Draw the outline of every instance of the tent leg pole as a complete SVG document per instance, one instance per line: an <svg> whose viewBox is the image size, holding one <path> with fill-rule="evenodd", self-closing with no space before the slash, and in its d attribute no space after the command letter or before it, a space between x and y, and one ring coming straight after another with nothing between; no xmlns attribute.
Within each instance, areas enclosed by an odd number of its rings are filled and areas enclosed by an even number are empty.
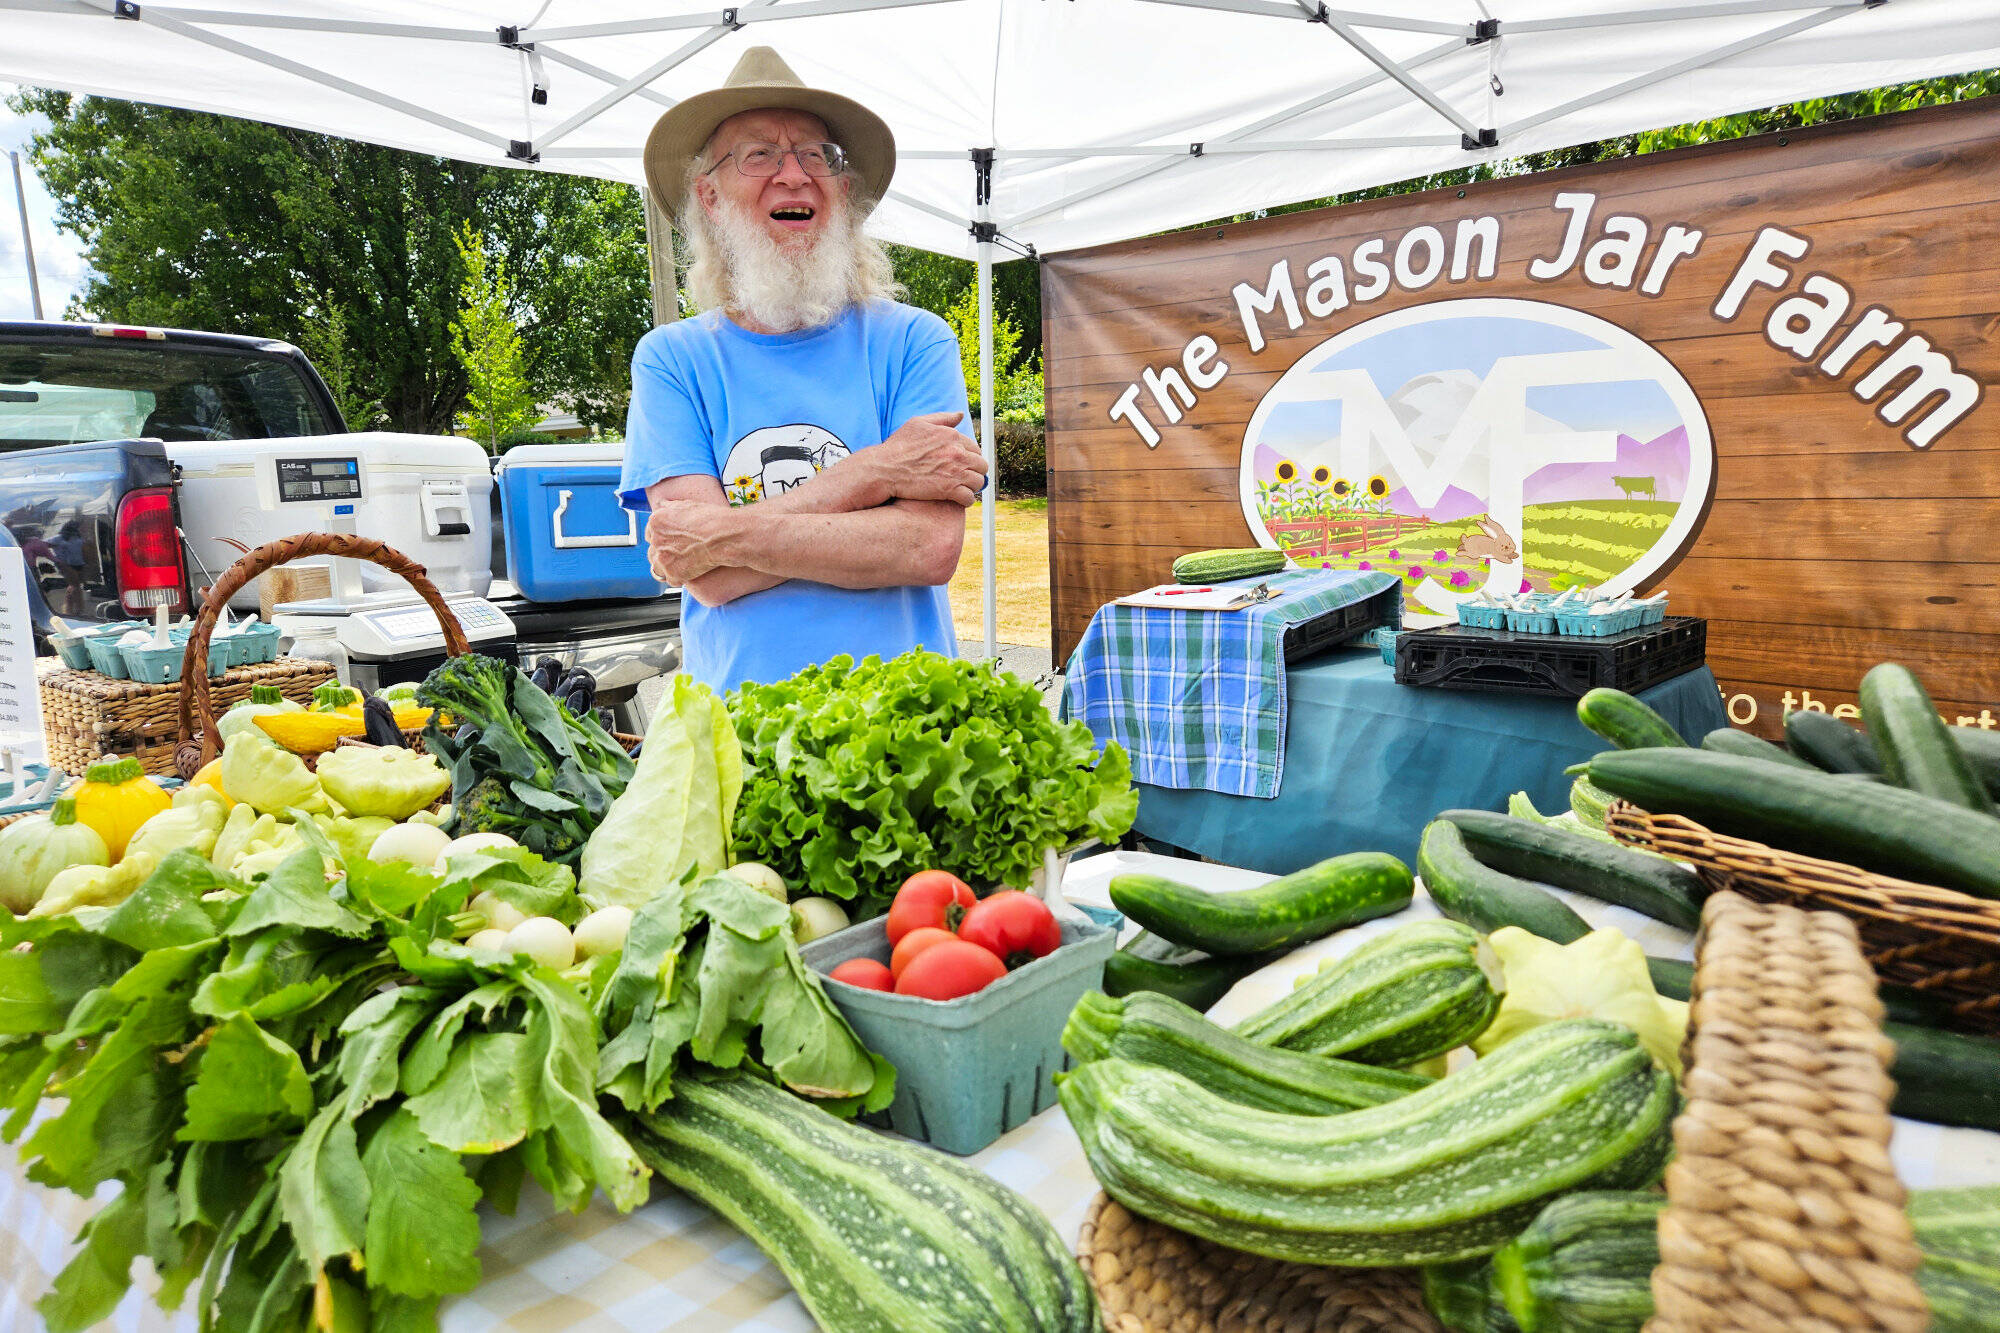
<svg viewBox="0 0 2000 1333"><path fill-rule="evenodd" d="M640 187L648 257L653 323L656 327L679 319L679 305L674 254L674 235L671 223L660 204L646 187Z"/></svg>
<svg viewBox="0 0 2000 1333"><path fill-rule="evenodd" d="M977 273L980 344L980 438L988 472L988 483L981 496L984 648L988 659L997 658L997 593L995 493L997 485L997 448L994 430L994 387L992 289L992 241L981 241L978 245Z"/></svg>

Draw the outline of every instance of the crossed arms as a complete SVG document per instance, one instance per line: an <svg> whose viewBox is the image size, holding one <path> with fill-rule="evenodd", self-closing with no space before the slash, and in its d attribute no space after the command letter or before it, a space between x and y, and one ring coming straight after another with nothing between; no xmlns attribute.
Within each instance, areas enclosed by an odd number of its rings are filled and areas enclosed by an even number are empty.
<svg viewBox="0 0 2000 1333"><path fill-rule="evenodd" d="M854 589L943 584L956 569L964 534L963 509L976 502L986 472L983 457L955 426L962 413L938 413L913 418L880 444L859 450L789 490L750 505L731 508L719 480L706 474L667 478L646 488L652 511L646 530L653 573L665 583L678 585L704 605L717 606L796 577Z"/></svg>

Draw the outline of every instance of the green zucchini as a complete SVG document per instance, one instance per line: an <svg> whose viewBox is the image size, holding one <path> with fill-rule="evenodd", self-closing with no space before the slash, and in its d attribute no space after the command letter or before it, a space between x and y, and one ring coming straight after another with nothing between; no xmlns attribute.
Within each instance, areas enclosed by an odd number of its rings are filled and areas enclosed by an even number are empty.
<svg viewBox="0 0 2000 1333"><path fill-rule="evenodd" d="M1795 710L1785 714L1783 724L1788 748L1822 770L1835 773L1876 774L1882 772L1882 762L1868 734L1824 712Z"/></svg>
<svg viewBox="0 0 2000 1333"><path fill-rule="evenodd" d="M909 1333L994 1327L1096 1333L1100 1319L1092 1288L1045 1214L989 1177L938 1152L859 1129L760 1079L735 1074L676 1076L672 1096L657 1112L635 1117L632 1146L662 1177L736 1225L779 1265L820 1327L850 1333Z"/></svg>
<svg viewBox="0 0 2000 1333"><path fill-rule="evenodd" d="M1891 1022L1883 1026L1897 1051L1889 1073L1897 1089L1890 1108L1893 1114L1938 1124L2000 1130L2000 1040Z"/></svg>
<svg viewBox="0 0 2000 1333"><path fill-rule="evenodd" d="M1437 817L1456 826L1469 853L1485 867L1526 880L1549 884L1630 909L1691 932L1699 926L1705 890L1693 872L1663 858L1553 827L1487 811L1447 810Z"/></svg>
<svg viewBox="0 0 2000 1333"><path fill-rule="evenodd" d="M1718 832L1923 883L1938 884L1986 897L2000 897L2000 820L1894 786L1872 784L1704 751L1641 750L1598 754L1588 763L1591 782L1650 811L1682 814Z"/></svg>
<svg viewBox="0 0 2000 1333"><path fill-rule="evenodd" d="M1259 954L1217 957L1170 942L1144 930L1121 946L1106 961L1103 984L1105 994L1116 997L1143 992L1154 992L1169 996L1197 1010L1205 1011L1224 997L1237 982L1290 951L1282 949Z"/></svg>
<svg viewBox="0 0 2000 1333"><path fill-rule="evenodd" d="M1608 808L1613 798L1607 793L1589 783L1587 778L1579 776L1574 780L1570 789L1569 802L1571 810L1582 823L1597 829L1603 829Z"/></svg>
<svg viewBox="0 0 2000 1333"><path fill-rule="evenodd" d="M1184 584L1217 582L1277 572L1285 567L1288 559L1283 552L1273 549L1255 547L1251 548L1223 548L1187 553L1176 558L1172 565L1172 573L1177 582Z"/></svg>
<svg viewBox="0 0 2000 1333"><path fill-rule="evenodd" d="M1251 954L1316 939L1343 927L1398 911L1411 902L1414 883L1408 866L1384 852L1359 852L1330 858L1247 891L1217 892L1196 888L1157 875L1127 874L1113 877L1108 888L1113 905L1150 932L1177 943L1218 955Z"/></svg>
<svg viewBox="0 0 2000 1333"><path fill-rule="evenodd" d="M1080 1063L1112 1057L1172 1069L1213 1093L1246 1106L1305 1115L1336 1114L1386 1102L1428 1086L1434 1080L1416 1075L1263 1045L1214 1024L1189 1007L1159 993L1140 992L1118 1000L1093 991L1080 998L1063 1029L1062 1045Z"/></svg>
<svg viewBox="0 0 2000 1333"><path fill-rule="evenodd" d="M1431 919L1400 926L1327 963L1286 996L1234 1026L1234 1032L1256 1043L1398 1069L1466 1044L1486 1028L1498 1008L1505 983L1497 960L1476 932L1457 922Z"/></svg>
<svg viewBox="0 0 2000 1333"><path fill-rule="evenodd" d="M1620 690L1600 686L1589 691L1578 700L1576 715L1586 728L1621 749L1686 747L1686 742L1662 716L1635 696Z"/></svg>
<svg viewBox="0 0 2000 1333"><path fill-rule="evenodd" d="M2000 801L2000 732L1988 731L1967 724L1950 727L1949 734L1974 770L1980 777L1990 795Z"/></svg>
<svg viewBox="0 0 2000 1333"><path fill-rule="evenodd" d="M1541 886L1485 866L1470 853L1457 826L1445 818L1434 819L1424 830L1418 856L1418 868L1427 892L1442 913L1485 934L1509 924L1558 943L1568 943L1590 932L1590 927L1574 911Z"/></svg>
<svg viewBox="0 0 2000 1333"><path fill-rule="evenodd" d="M1950 1019L1951 1006L1933 994L1910 987L1889 983L1879 983L1878 992L1884 1004L1888 1020L1895 1023L1925 1027L1936 1027ZM1660 996L1685 1001L1691 997L1693 965L1683 961L1649 956L1647 962L1655 990Z"/></svg>
<svg viewBox="0 0 2000 1333"><path fill-rule="evenodd" d="M1647 1191L1587 1191L1567 1195L1548 1205L1532 1224L1493 1257L1491 1281L1523 1333L1637 1333L1654 1312L1649 1276L1659 1261L1657 1223L1667 1203L1665 1194Z"/></svg>
<svg viewBox="0 0 2000 1333"><path fill-rule="evenodd" d="M1996 1327L1996 1312L2000 1312L2000 1185L1911 1191L1907 1207L1915 1238L1924 1256L1917 1279L1931 1308L1933 1333L1990 1333Z"/></svg>
<svg viewBox="0 0 2000 1333"><path fill-rule="evenodd" d="M1339 1115L1307 1117L1252 1110L1218 1097L1171 1071L1117 1059L1093 1061L1059 1077L1058 1094L1093 1171L1107 1193L1136 1213L1235 1249L1291 1261L1342 1266L1411 1265L1457 1261L1493 1251L1529 1224L1550 1198L1577 1188L1636 1188L1656 1179L1670 1150L1669 1123L1679 1101L1671 1080L1624 1025L1580 1018L1543 1025L1421 1091L1375 1107Z"/></svg>
<svg viewBox="0 0 2000 1333"><path fill-rule="evenodd" d="M1734 727L1725 726L1711 731L1704 736L1700 748L1714 752L1733 754L1804 768L1814 768L1812 764L1782 747Z"/></svg>
<svg viewBox="0 0 2000 1333"><path fill-rule="evenodd" d="M1429 1265L1422 1270L1422 1290L1427 1309L1449 1333L1519 1333L1519 1326L1514 1320L1491 1281L1492 1263L1484 1258L1455 1263Z"/></svg>
<svg viewBox="0 0 2000 1333"><path fill-rule="evenodd" d="M1884 776L1897 785L1968 809L1991 815L1996 811L1984 785L1951 735L1920 681L1906 667L1885 661L1868 670L1860 685L1860 702L1868 733L1882 762Z"/></svg>

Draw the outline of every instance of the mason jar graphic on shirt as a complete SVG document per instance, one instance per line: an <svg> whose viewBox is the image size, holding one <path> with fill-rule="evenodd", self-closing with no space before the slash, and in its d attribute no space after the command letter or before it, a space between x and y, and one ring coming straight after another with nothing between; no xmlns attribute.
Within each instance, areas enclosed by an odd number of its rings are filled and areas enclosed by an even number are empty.
<svg viewBox="0 0 2000 1333"><path fill-rule="evenodd" d="M786 492L852 452L835 435L818 425L795 423L750 431L731 447L722 471L722 480L730 505L743 505Z"/></svg>

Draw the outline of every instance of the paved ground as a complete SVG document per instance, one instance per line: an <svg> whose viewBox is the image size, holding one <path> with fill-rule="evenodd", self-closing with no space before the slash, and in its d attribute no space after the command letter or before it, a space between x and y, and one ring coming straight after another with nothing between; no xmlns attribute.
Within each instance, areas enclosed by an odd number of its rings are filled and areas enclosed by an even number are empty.
<svg viewBox="0 0 2000 1333"><path fill-rule="evenodd" d="M1062 678L1051 670L1050 650L1045 646L998 644L998 652L1001 668L1037 683L1043 690L1046 701L1053 710L1060 698ZM643 683L639 689L644 714L650 717L658 702L664 687L664 679ZM984 658L982 641L961 644L961 656L973 659Z"/></svg>

